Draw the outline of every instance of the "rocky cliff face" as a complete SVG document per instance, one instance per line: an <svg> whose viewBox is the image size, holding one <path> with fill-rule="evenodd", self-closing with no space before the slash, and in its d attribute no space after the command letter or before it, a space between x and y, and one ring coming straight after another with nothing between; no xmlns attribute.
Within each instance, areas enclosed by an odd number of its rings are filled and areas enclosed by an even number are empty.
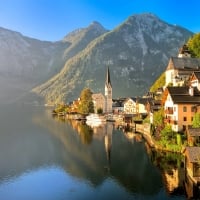
<svg viewBox="0 0 200 200"><path fill-rule="evenodd" d="M130 17L118 27L111 31L103 33L90 42L86 47L76 53L67 60L62 70L54 77L45 83L34 89L34 91L43 96L50 102L70 101L78 97L81 90L85 87L89 87L95 92L104 92L104 86L106 67L109 66L110 70L114 97L125 96L132 96L143 95L149 88L156 79L165 69L168 61L171 56L177 55L178 49L192 34L190 31L180 27L168 24L152 14L142 14L140 15L135 15ZM71 36L67 36L64 40L69 42L73 40ZM69 52L67 48L65 52Z"/></svg>

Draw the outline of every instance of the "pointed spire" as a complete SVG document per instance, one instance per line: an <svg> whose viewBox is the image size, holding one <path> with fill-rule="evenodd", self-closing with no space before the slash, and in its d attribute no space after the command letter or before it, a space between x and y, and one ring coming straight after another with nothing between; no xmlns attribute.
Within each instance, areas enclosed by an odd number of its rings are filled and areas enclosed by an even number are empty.
<svg viewBox="0 0 200 200"><path fill-rule="evenodd" d="M106 79L106 83L107 87L108 85L113 86L111 85L110 74L109 67L107 67L107 72Z"/></svg>

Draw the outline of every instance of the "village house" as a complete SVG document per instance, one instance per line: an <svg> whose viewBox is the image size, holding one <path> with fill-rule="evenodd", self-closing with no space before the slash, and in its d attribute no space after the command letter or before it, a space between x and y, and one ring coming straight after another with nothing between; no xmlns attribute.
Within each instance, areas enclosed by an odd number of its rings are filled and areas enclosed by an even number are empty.
<svg viewBox="0 0 200 200"><path fill-rule="evenodd" d="M187 137L188 145L191 146L196 146L200 145L200 128L198 128L188 127L187 132Z"/></svg>
<svg viewBox="0 0 200 200"><path fill-rule="evenodd" d="M136 114L137 112L137 107L136 102L137 98L135 97L129 97L131 98L127 98L124 103L124 113L127 114Z"/></svg>
<svg viewBox="0 0 200 200"><path fill-rule="evenodd" d="M116 114L120 114L124 113L124 104L125 98L121 98L117 99L113 99L113 105L112 103L113 113Z"/></svg>
<svg viewBox="0 0 200 200"><path fill-rule="evenodd" d="M172 126L172 130L177 132L186 130L187 126L192 125L193 118L195 113L200 111L198 105L200 101L200 91L197 90L197 88L187 87L189 86L185 86L183 87L167 87L164 92L162 101L164 106L165 118L165 123L167 123L171 125Z"/></svg>
<svg viewBox="0 0 200 200"><path fill-rule="evenodd" d="M103 114L105 111L105 96L101 93L94 93L93 95L92 93L92 97L94 105L94 112L97 113L99 109L102 109Z"/></svg>
<svg viewBox="0 0 200 200"><path fill-rule="evenodd" d="M200 71L194 71L191 76L190 79L190 85L193 87L197 87L197 88L200 92Z"/></svg>
<svg viewBox="0 0 200 200"><path fill-rule="evenodd" d="M174 57L170 58L168 65L165 71L165 73L166 81L165 86L183 86L188 80L193 71L200 71L200 59L198 58L192 58L190 53L186 45L183 45L183 46L179 51L178 57Z"/></svg>
<svg viewBox="0 0 200 200"><path fill-rule="evenodd" d="M146 106L148 102L151 98L135 97L129 97L131 98L127 98L124 102L124 113L127 114L137 115L138 114L143 115L147 115L147 111Z"/></svg>

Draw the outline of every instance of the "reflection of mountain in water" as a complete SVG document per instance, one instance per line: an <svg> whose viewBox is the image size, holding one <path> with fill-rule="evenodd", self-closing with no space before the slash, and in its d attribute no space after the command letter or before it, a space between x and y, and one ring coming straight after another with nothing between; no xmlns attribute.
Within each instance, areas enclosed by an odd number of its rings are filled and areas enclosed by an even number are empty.
<svg viewBox="0 0 200 200"><path fill-rule="evenodd" d="M65 147L65 154L63 166L69 173L80 178L89 180L94 185L100 185L105 178L111 177L118 181L121 185L125 186L128 190L145 194L150 194L157 193L162 186L161 177L156 168L152 165L146 152L145 146L142 142L131 144L119 130L113 130L113 124L107 124L104 126L96 127L92 133L90 127L77 121L66 121L66 130L63 134L62 131L54 130L54 126L52 122L47 124L52 126L50 129L52 134L59 138ZM44 121L41 125L47 125ZM71 127L67 125L67 123L71 125ZM147 186L151 184L151 188ZM41 123L41 118L39 121Z"/></svg>
<svg viewBox="0 0 200 200"><path fill-rule="evenodd" d="M52 116L42 112L40 107L39 111L25 110L28 108L22 108L24 109L22 114L18 113L20 117L15 125L18 126L16 134L12 128L13 133L9 139L5 141L8 145L7 146L3 145L3 140L1 140L0 151L1 149L0 159L4 161L3 152L8 152L7 158L3 165L0 166L0 176L5 177L9 175L16 176L16 175L32 169L47 165L58 165L65 169L70 174L80 179L87 180L94 186L99 186L108 178L112 178L129 191L147 195L153 194L157 194L160 190L162 186L162 179L157 169L152 165L146 152L145 146L143 142L137 142L131 143L127 140L120 130L113 130L112 124L93 130L87 126L76 121L68 121L64 123L63 122L52 118ZM17 119L19 117L17 116L11 120ZM11 171L14 169L13 174Z"/></svg>

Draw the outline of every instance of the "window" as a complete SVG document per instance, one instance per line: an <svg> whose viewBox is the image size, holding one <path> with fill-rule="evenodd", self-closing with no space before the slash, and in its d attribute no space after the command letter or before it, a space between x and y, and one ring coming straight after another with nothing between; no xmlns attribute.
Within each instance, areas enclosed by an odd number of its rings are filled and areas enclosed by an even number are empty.
<svg viewBox="0 0 200 200"><path fill-rule="evenodd" d="M187 121L187 117L183 117L183 121Z"/></svg>
<svg viewBox="0 0 200 200"><path fill-rule="evenodd" d="M197 110L198 109L194 106L191 106L191 112L196 112Z"/></svg>
<svg viewBox="0 0 200 200"><path fill-rule="evenodd" d="M183 112L187 112L187 107L185 105L183 108Z"/></svg>

